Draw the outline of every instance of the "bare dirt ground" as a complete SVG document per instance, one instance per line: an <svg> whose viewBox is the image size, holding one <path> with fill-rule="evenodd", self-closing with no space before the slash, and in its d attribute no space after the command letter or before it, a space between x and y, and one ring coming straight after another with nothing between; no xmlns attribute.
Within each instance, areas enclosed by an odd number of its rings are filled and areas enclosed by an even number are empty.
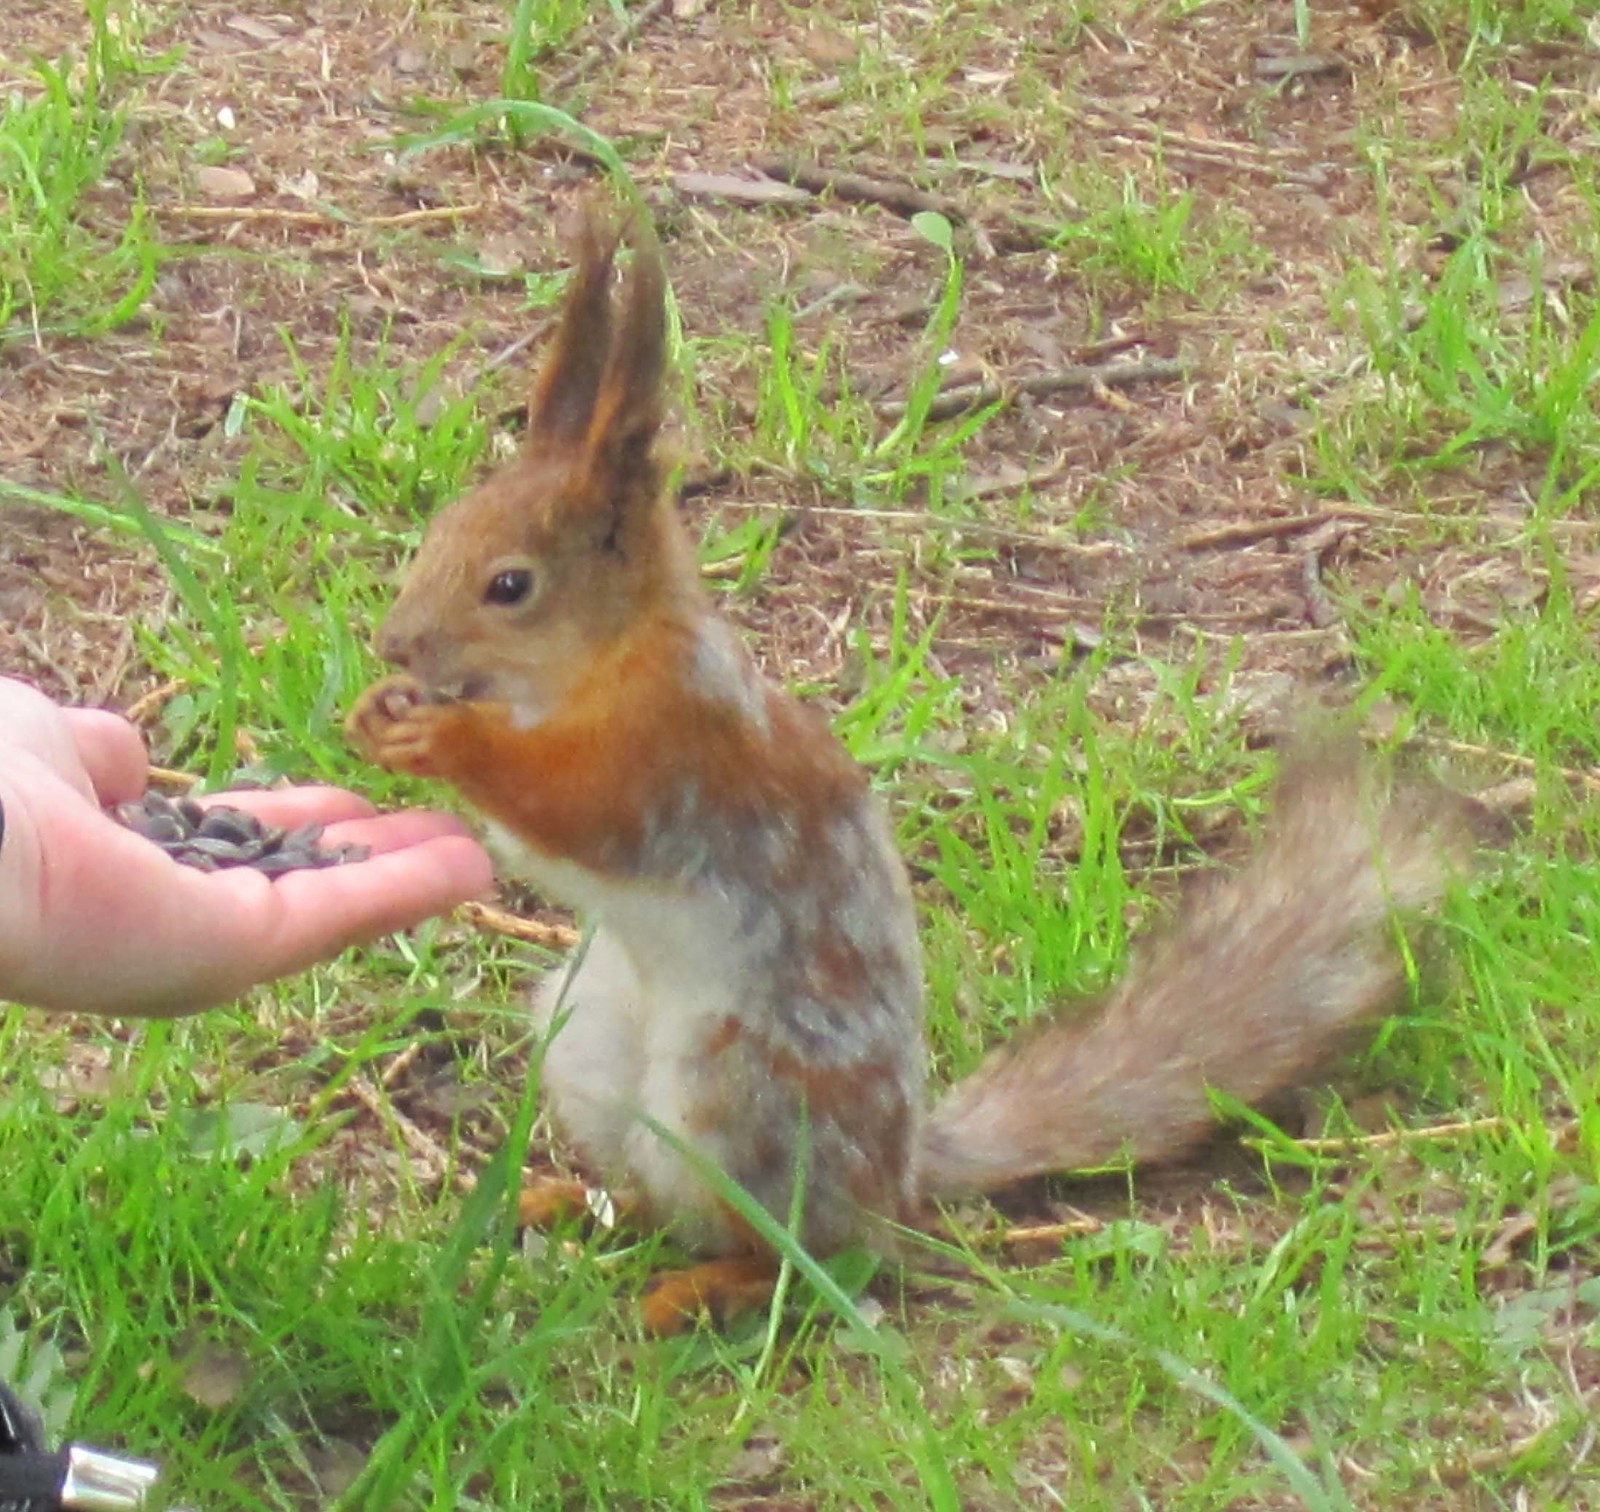
<svg viewBox="0 0 1600 1512"><path fill-rule="evenodd" d="M701 430L684 436L695 509L788 509L796 522L747 614L777 664L831 681L841 657L827 626L909 554L917 616L944 613L940 653L958 670L1053 661L1118 607L1147 647L1240 637L1246 669L1319 680L1344 669L1344 641L1307 554L1374 591L1412 577L1443 597L1464 564L1398 550L1379 510L1324 516L1296 482L1312 395L1298 374L1338 368L1340 342L1326 307L1331 258L1378 249L1370 174L1356 171L1364 124L1401 115L1414 140L1447 133L1458 101L1448 55L1396 13L1334 8L1317 20L1328 69L1281 84L1263 78L1261 62L1295 52L1289 6L1218 5L1175 25L1154 11L1080 29L1025 7L952 57L931 59L920 35L933 11L883 6L867 24L816 13L691 6L653 15L619 56L600 54L607 27L596 21L544 70L548 79L576 57L588 74L561 102L618 142L661 217L687 334L721 339L697 363ZM0 377L0 467L21 483L104 494L112 457L153 507L176 511L217 500L238 454L220 425L233 397L291 377L284 333L312 372L327 363L346 323L358 353L404 368L458 341L449 381L463 384L529 332L516 290L460 270L462 258L538 271L562 264L561 225L594 176L589 163L551 148L397 159L390 145L412 99L492 96L503 51L503 7L469 2L446 7L300 5L242 15L232 4L196 4L162 14L148 41L182 54L139 103L119 172L98 191L105 216L123 215L137 184L165 240L179 248L140 322L94 342L12 347ZM986 430L968 483L1007 516L1024 480L1034 480L1027 532L981 561L921 578L903 537L770 470L731 475L710 468L709 449L749 428L764 304L785 289L800 296L799 339L815 339L846 310L846 369L856 391L892 399L914 369L940 259L891 209L824 198L753 209L674 189L685 174L742 174L767 155L922 184L970 217L968 296L951 343L956 368L1007 384L1077 362L1182 357L1188 378L1023 400ZM1258 270L1217 302L1090 289L1037 236L1039 171L1091 151L1112 171L1163 172L1210 210L1241 216ZM143 686L126 621L159 612L159 592L132 562L58 521L10 512L0 555L0 661L66 695L125 706ZM838 77L865 36L892 66L943 68L945 86L902 140L893 108L844 94ZM7 39L12 58L57 55L83 38L76 6L32 6ZM221 138L254 190L219 203L196 184L197 144ZM1062 98L1009 113L1004 101L1023 65L1062 84ZM1593 71L1587 59L1529 56L1528 71ZM1097 538L1075 547L1060 530L1091 507ZM791 81L792 105L774 103L776 69ZM1503 498L1514 500L1516 465L1506 463Z"/></svg>

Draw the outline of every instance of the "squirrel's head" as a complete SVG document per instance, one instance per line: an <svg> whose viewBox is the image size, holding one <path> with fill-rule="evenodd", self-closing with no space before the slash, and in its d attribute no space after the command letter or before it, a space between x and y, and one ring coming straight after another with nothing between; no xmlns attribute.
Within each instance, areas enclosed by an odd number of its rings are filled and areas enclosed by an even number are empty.
<svg viewBox="0 0 1600 1512"><path fill-rule="evenodd" d="M635 232L633 261L619 294L612 291L618 238L590 216L583 223L578 258L559 326L530 402L526 437L516 457L434 518L375 641L378 653L441 696L506 701L521 722L536 723L548 713L598 650L696 589L690 550L652 451L662 418L665 356L665 279L655 238L642 224Z"/></svg>

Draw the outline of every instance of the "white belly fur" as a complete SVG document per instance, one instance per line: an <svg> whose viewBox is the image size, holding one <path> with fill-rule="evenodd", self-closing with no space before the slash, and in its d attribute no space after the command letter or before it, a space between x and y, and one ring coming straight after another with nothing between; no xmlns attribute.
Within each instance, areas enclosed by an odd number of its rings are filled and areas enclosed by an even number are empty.
<svg viewBox="0 0 1600 1512"><path fill-rule="evenodd" d="M581 909L599 925L585 948L541 985L534 1002L535 1017L556 1028L544 1055L541 1086L556 1122L584 1159L612 1180L631 1185L648 1196L655 1216L687 1227L689 1240L716 1248L720 1225L710 1201L676 1152L640 1120L641 1114L688 1141L686 1097L707 1036L739 1009L744 966L761 942L739 938L731 908L720 909L704 894L690 897L659 887L616 881L539 853L497 827L491 828L490 844L510 869L548 894Z"/></svg>

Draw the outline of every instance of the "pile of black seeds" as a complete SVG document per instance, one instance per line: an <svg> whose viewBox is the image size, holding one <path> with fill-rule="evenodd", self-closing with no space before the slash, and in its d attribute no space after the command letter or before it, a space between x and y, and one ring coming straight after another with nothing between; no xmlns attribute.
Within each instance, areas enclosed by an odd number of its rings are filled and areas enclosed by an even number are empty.
<svg viewBox="0 0 1600 1512"><path fill-rule="evenodd" d="M347 844L325 847L319 844L324 826L312 822L289 830L267 824L243 810L222 805L205 806L188 797L171 798L149 790L140 800L118 805L113 813L122 824L159 846L179 862L207 872L236 867L249 867L270 877L297 870L327 867L367 859L369 847Z"/></svg>

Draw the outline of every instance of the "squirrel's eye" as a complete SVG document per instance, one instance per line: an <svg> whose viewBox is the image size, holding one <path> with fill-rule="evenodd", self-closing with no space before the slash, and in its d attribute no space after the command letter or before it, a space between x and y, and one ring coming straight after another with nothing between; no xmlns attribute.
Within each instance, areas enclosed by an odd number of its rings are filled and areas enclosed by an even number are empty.
<svg viewBox="0 0 1600 1512"><path fill-rule="evenodd" d="M533 574L526 568L510 568L497 573L489 582L484 592L484 602L502 606L510 606L520 603L527 598L533 587Z"/></svg>

